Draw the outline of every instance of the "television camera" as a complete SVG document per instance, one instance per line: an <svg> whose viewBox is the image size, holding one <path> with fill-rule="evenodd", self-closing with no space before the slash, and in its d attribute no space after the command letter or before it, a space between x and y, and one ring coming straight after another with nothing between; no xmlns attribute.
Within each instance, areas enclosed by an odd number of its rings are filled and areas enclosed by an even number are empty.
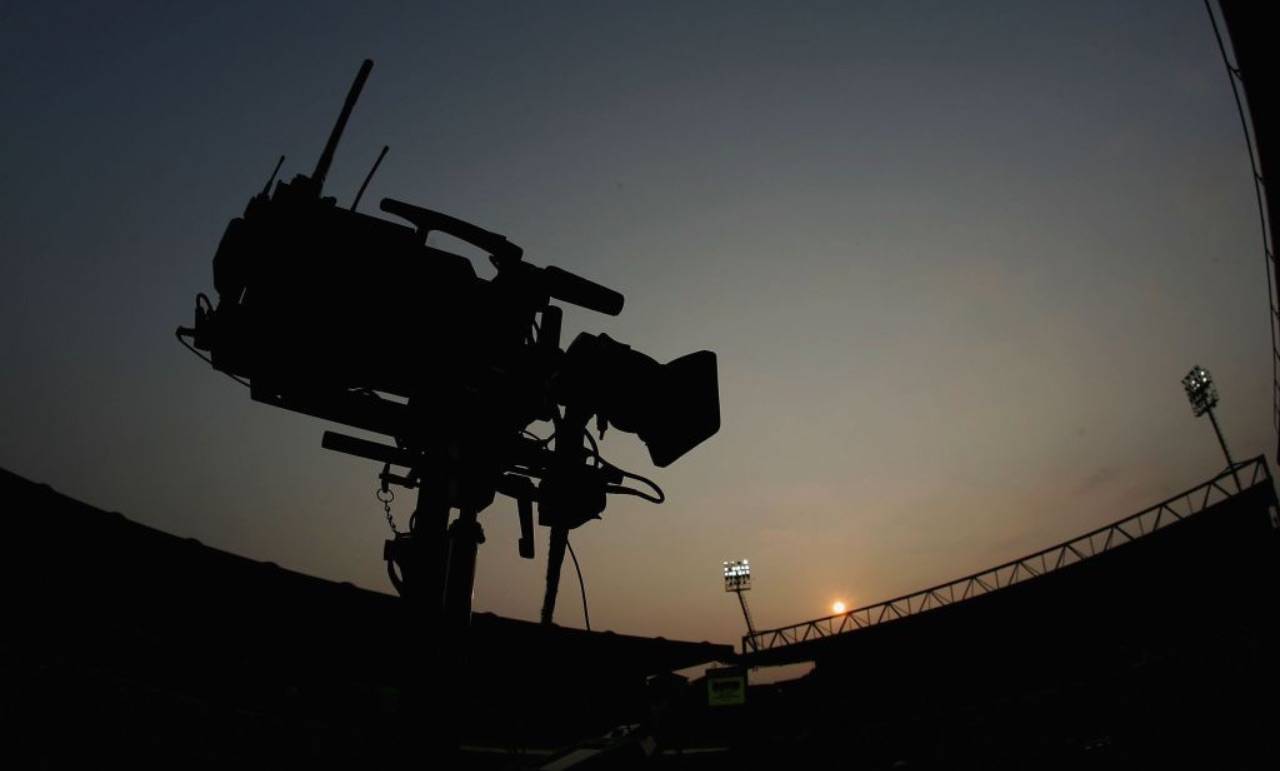
<svg viewBox="0 0 1280 771"><path fill-rule="evenodd" d="M407 225L355 211L374 165L350 209L323 195L324 182L349 116L373 66L364 61L312 174L276 182L283 157L265 186L227 226L212 262L217 304L198 294L193 328L178 328L178 337L217 369L246 384L256 401L391 437L393 445L326 431L321 446L382 463L381 493L393 485L418 489L418 502L407 532L399 533L384 546L390 579L401 595L420 602L427 614L455 627L468 622L477 548L485 540L476 516L500 494L516 499L520 525L519 555L533 559L533 508L551 532L542 620L550 624L569 530L600 516L609 494L634 494L659 503L664 499L657 485L605 462L588 428L591 420L602 438L608 426L639 435L656 466L665 467L719 430L719 404L715 353L700 350L664 364L603 334L582 334L561 349L562 302L614 316L624 307L622 294L568 271L524 262L522 249L505 237L451 216L387 197L379 207ZM427 244L432 233L444 233L482 250L497 270L491 280L479 277L469 259ZM540 439L528 430L538 420L551 423L554 434ZM628 478L649 484L654 493L625 485Z"/></svg>

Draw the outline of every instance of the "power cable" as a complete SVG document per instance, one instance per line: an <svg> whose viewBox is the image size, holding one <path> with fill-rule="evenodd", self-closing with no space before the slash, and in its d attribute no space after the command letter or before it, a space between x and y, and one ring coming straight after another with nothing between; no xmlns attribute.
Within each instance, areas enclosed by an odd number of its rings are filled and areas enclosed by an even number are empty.
<svg viewBox="0 0 1280 771"><path fill-rule="evenodd" d="M197 349L186 341L183 336L184 329L179 328L176 333L176 337L180 343L198 357L207 363L212 367L212 363L211 359L203 354ZM222 373L226 375L241 385L246 387L250 387L250 383L233 374L226 372Z"/></svg>
<svg viewBox="0 0 1280 771"><path fill-rule="evenodd" d="M585 625L587 631L591 631L585 585L582 572L577 558L572 546L566 534L566 543L571 557L574 563L580 585L583 607Z"/></svg>

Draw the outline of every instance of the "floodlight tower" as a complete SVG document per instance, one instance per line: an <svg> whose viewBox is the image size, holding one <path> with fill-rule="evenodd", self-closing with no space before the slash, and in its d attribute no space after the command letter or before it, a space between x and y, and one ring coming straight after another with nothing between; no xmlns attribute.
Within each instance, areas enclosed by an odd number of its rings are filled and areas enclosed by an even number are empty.
<svg viewBox="0 0 1280 771"><path fill-rule="evenodd" d="M723 563L725 591L737 594L743 612L749 635L754 637L755 633L754 627L743 592L751 588L751 581L749 561L744 559L739 561L727 561Z"/></svg>
<svg viewBox="0 0 1280 771"><path fill-rule="evenodd" d="M1198 365L1192 368L1182 381L1195 416L1198 417L1207 413L1219 441L1236 484L1238 491L1243 489L1233 461L1230 455L1225 439L1217 422L1213 409L1218 404L1219 398L1215 385L1209 372Z"/></svg>

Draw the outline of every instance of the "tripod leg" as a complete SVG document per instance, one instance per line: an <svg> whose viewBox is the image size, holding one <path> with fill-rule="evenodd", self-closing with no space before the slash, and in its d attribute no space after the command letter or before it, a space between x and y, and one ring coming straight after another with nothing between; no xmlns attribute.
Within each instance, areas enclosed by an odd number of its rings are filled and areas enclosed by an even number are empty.
<svg viewBox="0 0 1280 771"><path fill-rule="evenodd" d="M404 556L398 563L403 575L405 626L421 646L416 655L408 657L401 674L401 703L395 717L392 760L418 762L422 751L447 767L458 745L460 718L455 708L440 710L441 701L453 705L459 703L462 681L461 666L445 667L443 678L439 664L457 654L456 636L441 632L446 626L443 603L448 565L448 546L447 529L450 507L446 480L441 477L424 477L420 482L417 507L411 519L409 532L391 542ZM414 736L412 755L403 740L405 736Z"/></svg>
<svg viewBox="0 0 1280 771"><path fill-rule="evenodd" d="M484 540L483 530L477 520L477 511L465 508L458 518L448 530L448 558L443 600L444 626L447 635L462 638L469 626L478 547Z"/></svg>
<svg viewBox="0 0 1280 771"><path fill-rule="evenodd" d="M386 542L383 556L388 562L389 576L398 593L413 607L419 621L432 626L439 622L442 604L447 555L446 527L450 508L446 489L442 483L424 480L419 489L417 506L410 520L408 532L398 533L394 539Z"/></svg>

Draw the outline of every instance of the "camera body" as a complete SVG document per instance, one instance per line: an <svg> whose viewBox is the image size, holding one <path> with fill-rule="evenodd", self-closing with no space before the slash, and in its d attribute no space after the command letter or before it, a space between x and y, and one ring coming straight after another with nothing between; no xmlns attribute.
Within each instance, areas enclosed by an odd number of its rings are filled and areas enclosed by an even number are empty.
<svg viewBox="0 0 1280 771"><path fill-rule="evenodd" d="M193 345L209 352L213 367L248 381L254 400L393 437L399 449L465 460L467 482L451 497L456 505L487 505L505 472L542 477L551 459L521 434L532 422L558 420L562 409L642 436L656 465L666 466L719 429L715 354L703 350L664 365L604 335L581 334L566 351L560 348L560 311L554 299L610 314L622 311L622 295L564 270L525 263L521 248L500 235L443 214L386 198L380 208L408 220L408 225L338 207L334 199L320 196L312 179L301 175L252 197L242 217L230 220L213 260L217 307L198 303ZM498 272L492 279L479 278L469 258L426 245L432 232L444 232L485 250Z"/></svg>
<svg viewBox="0 0 1280 771"><path fill-rule="evenodd" d="M210 351L213 367L250 380L254 399L395 437L401 446L423 446L441 421L469 426L471 433L490 423L516 430L552 415L545 388L539 387L558 363L558 346L534 344L529 332L550 298L524 281L518 287L506 269L491 281L479 278L468 258L426 246L424 230L337 207L332 199L311 195L303 178L252 198L243 217L230 221L214 258L214 283L220 299L216 308L197 317L195 346Z"/></svg>
<svg viewBox="0 0 1280 771"><path fill-rule="evenodd" d="M703 351L664 365L603 335L581 335L566 353L559 346L559 309L550 301L563 300L605 313L619 313L624 300L620 294L563 270L524 263L521 249L502 236L433 211L385 198L381 208L412 220L410 226L338 207L334 199L317 196L305 176L252 197L243 216L230 221L213 260L217 307L197 307L194 347L208 351L214 368L248 380L255 400L395 437L399 447L426 447L437 434L471 435L482 444L509 438L536 420L553 420L560 407L578 410L621 429L657 438L650 448L656 464L664 467L718 428L719 418L714 353ZM425 244L431 232L445 232L487 251L498 272L491 280L478 277L470 259Z"/></svg>

